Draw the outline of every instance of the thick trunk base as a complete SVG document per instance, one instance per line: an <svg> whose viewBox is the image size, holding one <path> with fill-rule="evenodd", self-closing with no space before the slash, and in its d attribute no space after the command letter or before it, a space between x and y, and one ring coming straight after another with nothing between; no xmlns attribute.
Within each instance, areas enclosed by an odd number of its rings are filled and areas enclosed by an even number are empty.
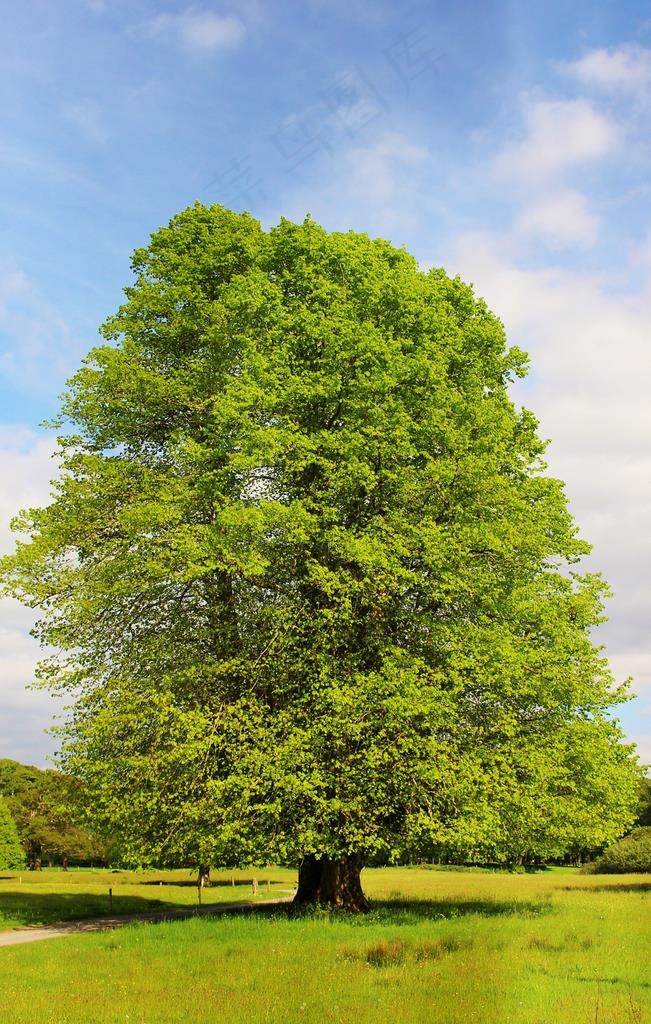
<svg viewBox="0 0 651 1024"><path fill-rule="evenodd" d="M309 855L305 856L299 866L299 872L297 892L293 902L295 906L318 905L340 908L351 911L365 912L370 909L370 905L362 890L360 875L364 865L361 855L350 854L334 859Z"/></svg>

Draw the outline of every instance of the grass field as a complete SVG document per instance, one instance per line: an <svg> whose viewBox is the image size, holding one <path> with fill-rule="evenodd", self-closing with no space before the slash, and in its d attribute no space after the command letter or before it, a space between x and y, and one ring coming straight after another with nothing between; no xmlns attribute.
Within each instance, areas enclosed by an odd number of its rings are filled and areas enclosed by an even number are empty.
<svg viewBox="0 0 651 1024"><path fill-rule="evenodd" d="M73 937L0 950L0 983L2 1024L214 1024L293 1024L297 1022L439 1024L651 1024L651 998L649 880L646 876L585 876L563 870L526 876L393 868L365 871L365 889L374 900L374 910L364 917L321 913L289 920L283 910L262 911L253 917L221 916L158 924L134 925L117 931ZM120 884L143 900L154 887L143 883L168 879L168 875L151 875L133 885L127 875ZM292 874L271 868L257 876L273 878L278 889L288 888ZM71 872L65 888L78 890L82 902L91 885ZM23 891L49 888L55 896L52 878L42 882L23 881ZM192 886L169 886L171 902L176 902L176 889L196 899ZM232 895L230 883L209 890L217 899ZM13 883L1 882L0 901Z"/></svg>

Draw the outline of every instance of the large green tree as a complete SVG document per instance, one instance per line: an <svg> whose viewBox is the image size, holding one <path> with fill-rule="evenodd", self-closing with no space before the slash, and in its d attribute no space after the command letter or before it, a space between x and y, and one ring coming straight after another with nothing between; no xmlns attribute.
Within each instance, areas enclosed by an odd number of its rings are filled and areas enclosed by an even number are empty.
<svg viewBox="0 0 651 1024"><path fill-rule="evenodd" d="M577 574L575 564L589 548L577 536L560 482L545 475L535 417L513 406L506 388L526 368L523 353L506 345L502 324L465 284L437 269L422 273L408 252L356 233L329 234L310 220L265 231L252 217L198 204L177 216L133 256L134 284L65 394L62 411L61 472L50 506L22 513L15 527L28 537L3 567L7 590L43 612L37 635L58 652L40 668L45 685L75 694L74 712L62 738L62 764L88 786L95 817L120 833L133 862L192 860L198 864L276 859L300 863L298 899L364 907L360 871L368 857L422 856L436 847L543 855L609 841L626 829L636 797L637 771L608 710L622 697L589 633L600 617L605 586L597 576Z"/></svg>

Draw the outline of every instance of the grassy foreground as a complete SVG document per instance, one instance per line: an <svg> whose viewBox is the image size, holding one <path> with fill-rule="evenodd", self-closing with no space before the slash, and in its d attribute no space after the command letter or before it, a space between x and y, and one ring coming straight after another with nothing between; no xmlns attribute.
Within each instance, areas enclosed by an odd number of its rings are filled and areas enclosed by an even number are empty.
<svg viewBox="0 0 651 1024"><path fill-rule="evenodd" d="M262 911L254 917L221 916L153 925L136 925L114 932L80 936L0 950L0 986L3 1024L82 1024L213 1024L283 1024L327 1022L430 1024L640 1024L651 1021L651 973L648 954L650 881L643 876L581 876L569 871L520 876L394 868L365 871L365 888L375 901L373 913L360 917L319 913L292 921L279 911ZM273 871L279 881L290 876Z"/></svg>

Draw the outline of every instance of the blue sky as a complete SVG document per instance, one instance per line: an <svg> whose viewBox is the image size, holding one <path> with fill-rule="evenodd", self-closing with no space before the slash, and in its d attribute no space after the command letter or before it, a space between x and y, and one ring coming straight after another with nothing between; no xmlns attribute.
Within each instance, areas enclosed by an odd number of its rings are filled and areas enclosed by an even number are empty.
<svg viewBox="0 0 651 1024"><path fill-rule="evenodd" d="M651 444L649 326L651 310L651 207L649 114L651 110L651 18L647 3L477 3L396 5L358 1L228 4L107 0L28 0L4 9L0 163L0 545L10 548L7 520L18 507L47 499L53 439L37 424L54 414L64 382L97 339L97 327L116 307L129 277L129 253L176 212L198 199L250 210L268 226L284 215L300 220L308 211L329 229L355 228L406 245L424 265L441 265L471 281L505 322L511 340L532 353L532 375L513 397L533 408L550 443L550 469L563 479L582 533L596 545L591 560L614 584L609 623L600 631L618 678L633 673L639 698L622 711L622 722L651 762L651 641L646 627L651 613ZM7 600L0 605L0 754L41 763L53 742L42 733L53 710L46 696L25 691L37 654L26 612Z"/></svg>

